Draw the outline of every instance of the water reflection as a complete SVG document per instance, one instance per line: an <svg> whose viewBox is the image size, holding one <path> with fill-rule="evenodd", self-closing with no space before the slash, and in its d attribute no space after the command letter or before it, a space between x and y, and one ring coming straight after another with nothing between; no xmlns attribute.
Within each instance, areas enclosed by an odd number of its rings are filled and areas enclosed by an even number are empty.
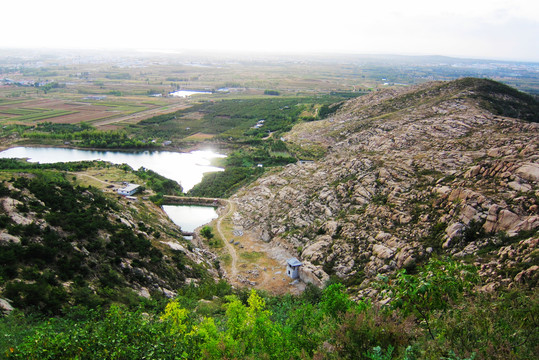
<svg viewBox="0 0 539 360"><path fill-rule="evenodd" d="M198 227L206 224L217 218L218 216L216 209L212 207L189 205L163 205L162 209L166 212L170 219L184 231L189 232L193 232Z"/></svg>
<svg viewBox="0 0 539 360"><path fill-rule="evenodd" d="M16 147L0 152L0 158L27 158L32 162L46 163L100 160L108 161L115 164L121 164L125 163L135 169L143 167L154 171L181 184L185 192L202 180L203 174L207 172L224 171L220 167L210 166L212 158L221 158L226 156L212 151L195 151L188 153L183 153L163 151L142 151L138 152L120 151L106 151L82 150L63 148L33 147Z"/></svg>

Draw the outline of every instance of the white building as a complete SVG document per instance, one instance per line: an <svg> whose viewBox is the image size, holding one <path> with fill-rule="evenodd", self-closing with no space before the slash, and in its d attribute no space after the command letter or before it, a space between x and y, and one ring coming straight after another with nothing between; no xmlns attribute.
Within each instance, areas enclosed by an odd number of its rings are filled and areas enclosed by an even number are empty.
<svg viewBox="0 0 539 360"><path fill-rule="evenodd" d="M293 279L295 279L299 278L299 267L303 264L296 258L292 258L287 260L287 275Z"/></svg>
<svg viewBox="0 0 539 360"><path fill-rule="evenodd" d="M118 194L125 196L129 196L133 195L137 191L140 186L140 185L128 183L127 186L121 189L118 189Z"/></svg>

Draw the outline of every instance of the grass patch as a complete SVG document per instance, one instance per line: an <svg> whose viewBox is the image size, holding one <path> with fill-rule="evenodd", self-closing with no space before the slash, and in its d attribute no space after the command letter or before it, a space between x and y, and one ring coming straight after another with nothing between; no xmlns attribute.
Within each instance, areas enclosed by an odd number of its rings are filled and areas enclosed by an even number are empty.
<svg viewBox="0 0 539 360"><path fill-rule="evenodd" d="M240 255L241 258L250 261L256 261L262 257L264 255L260 252L252 251L254 252L241 252Z"/></svg>
<svg viewBox="0 0 539 360"><path fill-rule="evenodd" d="M227 253L221 256L220 259L224 264L226 266L230 266L230 265L232 261L231 255Z"/></svg>

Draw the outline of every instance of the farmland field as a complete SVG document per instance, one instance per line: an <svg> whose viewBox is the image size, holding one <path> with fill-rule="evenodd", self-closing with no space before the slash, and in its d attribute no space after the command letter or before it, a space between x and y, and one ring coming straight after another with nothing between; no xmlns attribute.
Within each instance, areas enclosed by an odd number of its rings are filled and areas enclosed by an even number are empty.
<svg viewBox="0 0 539 360"><path fill-rule="evenodd" d="M83 146L81 134L72 136L63 135L78 128L63 127L37 127L44 123L72 125L83 124L88 131L121 131L98 139L93 132L94 144L105 144L103 138L115 139L117 146L170 143L172 147L181 149L207 142L243 145L278 136L299 121L310 121L318 118L320 108L357 96L391 87L401 87L433 80L448 80L463 76L489 77L532 93L539 93L539 64L519 64L520 70L515 70L511 63L431 57L329 56L291 57L272 55L242 56L222 54L182 54L176 55L131 53L127 54L60 51L28 54L21 50L7 50L0 58L0 124L3 145L32 142L52 145L74 140L72 146ZM167 96L178 89L210 92L185 98ZM258 120L267 120L265 124L256 127ZM54 133L41 133L46 128Z"/></svg>

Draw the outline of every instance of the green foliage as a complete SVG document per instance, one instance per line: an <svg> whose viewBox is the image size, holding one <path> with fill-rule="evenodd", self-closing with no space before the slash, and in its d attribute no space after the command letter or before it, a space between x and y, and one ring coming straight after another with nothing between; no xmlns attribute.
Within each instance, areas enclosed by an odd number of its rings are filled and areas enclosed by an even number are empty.
<svg viewBox="0 0 539 360"><path fill-rule="evenodd" d="M474 87L474 92L470 96L478 99L483 107L497 115L517 118L533 122L539 122L539 101L531 95L524 93L502 83L487 79L467 78L461 78L454 83L450 83L446 86L454 86L469 89Z"/></svg>
<svg viewBox="0 0 539 360"><path fill-rule="evenodd" d="M200 233L205 239L210 240L214 237L213 230L210 226L206 225L200 231Z"/></svg>
<svg viewBox="0 0 539 360"><path fill-rule="evenodd" d="M393 346L389 345L386 352L384 352L380 346L374 347L373 350L367 353L367 358L371 360L391 360L392 358L392 354L394 349Z"/></svg>
<svg viewBox="0 0 539 360"><path fill-rule="evenodd" d="M481 222L474 220L472 220L465 229L462 236L462 241L466 244L473 242L477 240L486 236L485 229L484 231L483 224L485 222Z"/></svg>
<svg viewBox="0 0 539 360"><path fill-rule="evenodd" d="M324 313L333 317L336 317L345 313L351 307L352 303L349 299L344 290L345 290L343 284L332 284L323 291L321 304L321 308Z"/></svg>
<svg viewBox="0 0 539 360"><path fill-rule="evenodd" d="M65 316L51 319L39 319L23 316L16 312L0 320L0 330L4 330L0 343L0 352L5 358L24 359L147 359L217 359L230 358L263 359L418 359L532 359L537 352L538 336L536 315L538 310L537 291L530 296L517 291L495 295L477 294L452 307L433 320L438 331L435 340L425 335L413 317L405 317L401 311L389 311L369 306L357 306L350 302L347 310L334 317L335 309L323 302L313 305L302 297L286 296L268 297L253 290L249 292L237 291L235 296L228 284L205 282L198 287L190 286L179 290L179 296L164 307L156 306L132 310L114 305L107 310L69 309ZM340 285L324 289L325 300L338 299L335 303L345 302ZM210 304L215 310L208 315Z"/></svg>
<svg viewBox="0 0 539 360"><path fill-rule="evenodd" d="M539 309L539 294L536 288L531 292L526 292L521 289L516 289L507 292L503 291L499 294L491 294L479 293L465 300L460 306L454 307L436 320L436 326L441 329L437 337L437 346L446 349L453 349L447 357L453 359L473 357L481 359L530 359L535 357L539 348L539 320L537 316Z"/></svg>
<svg viewBox="0 0 539 360"><path fill-rule="evenodd" d="M61 319L54 319L45 323L35 329L35 333L27 338L27 341L17 345L12 353L10 349L6 351L7 358L22 359L134 359L138 358L167 359L183 358L186 349L180 341L166 331L167 323L148 318L140 311L131 312L121 307L113 306L101 316L98 312L89 312L87 321L77 322Z"/></svg>
<svg viewBox="0 0 539 360"><path fill-rule="evenodd" d="M450 308L451 304L457 302L463 298L465 291L470 290L478 281L475 268L458 263L452 260L442 260L431 258L427 264L414 275L407 274L405 269L398 272L395 279L388 288L392 306L401 309L404 315L413 315L425 322L425 326L434 340L434 335L430 323L436 311L444 311Z"/></svg>
<svg viewBox="0 0 539 360"><path fill-rule="evenodd" d="M146 183L152 190L158 194L165 195L173 195L178 196L183 194L183 190L182 186L175 181L167 178L151 170L142 167L135 172L138 177L146 181ZM154 202L160 199L156 198Z"/></svg>
<svg viewBox="0 0 539 360"><path fill-rule="evenodd" d="M131 79L131 75L128 73L109 73L104 76L108 79L121 80L127 80Z"/></svg>
<svg viewBox="0 0 539 360"><path fill-rule="evenodd" d="M209 173L205 174L202 181L191 189L187 194L190 196L206 197L225 198L231 195L234 191L250 181L254 180L263 173L263 169L257 168L248 168L235 167L225 169L225 171Z"/></svg>
<svg viewBox="0 0 539 360"><path fill-rule="evenodd" d="M144 120L130 128L133 132L144 138L158 138L167 139L174 137L181 139L199 132L218 135L218 139L223 140L230 144L255 145L252 141L261 140L267 137L268 133L272 133L274 139L278 139L281 133L288 131L295 123L299 122L304 111L314 112L316 107L325 104L330 104L343 100L341 95L322 96L287 98L276 97L260 99L238 99L207 102L203 102L173 113L160 115ZM263 127L253 128L258 121L264 119L265 121ZM199 118L198 114L203 114L203 119Z"/></svg>
<svg viewBox="0 0 539 360"><path fill-rule="evenodd" d="M469 357L464 359L457 356L454 351L450 350L449 353L449 357L444 357L441 359L446 360L474 360L475 358L475 353L474 353Z"/></svg>
<svg viewBox="0 0 539 360"><path fill-rule="evenodd" d="M422 242L428 247L431 247L437 252L441 251L442 247L442 242L443 236L448 225L444 222L440 222L433 225L428 234L428 235L422 238Z"/></svg>
<svg viewBox="0 0 539 360"><path fill-rule="evenodd" d="M32 163L24 161L17 159L0 159L0 170L21 170L38 169L42 170L47 169L52 169L66 171L80 171L96 166L111 166L103 161L87 161L59 163L46 164Z"/></svg>
<svg viewBox="0 0 539 360"><path fill-rule="evenodd" d="M146 141L128 136L127 132L118 130L104 131L97 130L85 123L75 124L55 124L47 122L37 124L35 127L27 128L21 136L32 139L39 139L69 141L75 141L77 146L97 148L112 148L116 149L121 148L131 149L140 148L154 148L159 146L152 142Z"/></svg>
<svg viewBox="0 0 539 360"><path fill-rule="evenodd" d="M340 109L340 108L343 104L341 101L340 103L332 104L325 104L321 106L318 112L318 117L319 119L323 119L328 117L333 114L337 112L336 111Z"/></svg>

